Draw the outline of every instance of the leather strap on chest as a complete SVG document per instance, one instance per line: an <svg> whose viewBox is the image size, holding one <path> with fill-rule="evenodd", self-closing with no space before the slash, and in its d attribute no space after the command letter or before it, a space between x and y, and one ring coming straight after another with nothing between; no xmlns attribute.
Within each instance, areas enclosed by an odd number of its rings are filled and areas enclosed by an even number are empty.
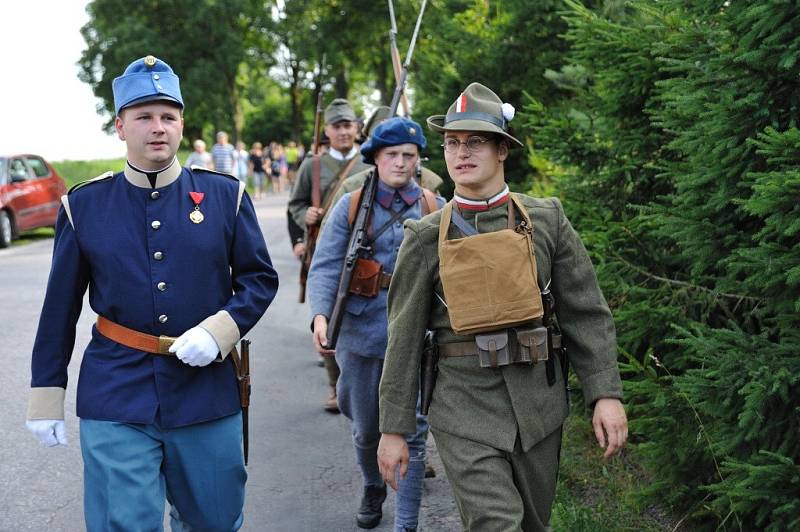
<svg viewBox="0 0 800 532"><path fill-rule="evenodd" d="M348 176L351 170L355 164L358 156L352 157L337 173L333 183L329 188L325 197L324 202L321 206L321 160L320 156L315 156L312 162L312 206L317 207L322 207L323 211L327 212L340 186Z"/></svg>

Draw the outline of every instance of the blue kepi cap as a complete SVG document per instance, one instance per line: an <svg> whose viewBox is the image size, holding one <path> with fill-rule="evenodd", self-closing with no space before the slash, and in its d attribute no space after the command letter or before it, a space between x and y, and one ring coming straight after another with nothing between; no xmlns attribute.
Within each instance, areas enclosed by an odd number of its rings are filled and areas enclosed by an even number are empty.
<svg viewBox="0 0 800 532"><path fill-rule="evenodd" d="M370 164L374 164L374 155L380 148L408 143L416 144L420 150L425 149L427 142L422 132L421 126L416 122L407 118L401 117L395 117L384 121L374 128L367 142L363 144L360 150L364 162Z"/></svg>
<svg viewBox="0 0 800 532"><path fill-rule="evenodd" d="M180 90L179 78L168 64L152 55L148 55L131 63L126 69L123 74L113 80L112 87L114 97L115 111L118 116L125 107L150 101L163 100L173 102L183 108L184 106Z"/></svg>

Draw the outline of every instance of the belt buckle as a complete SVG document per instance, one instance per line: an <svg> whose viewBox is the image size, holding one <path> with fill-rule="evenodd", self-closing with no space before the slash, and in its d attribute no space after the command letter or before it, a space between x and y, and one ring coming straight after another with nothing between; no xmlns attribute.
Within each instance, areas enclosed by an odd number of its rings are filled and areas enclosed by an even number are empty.
<svg viewBox="0 0 800 532"><path fill-rule="evenodd" d="M159 354L170 355L169 349L174 343L177 338L173 337L165 336L158 336L158 350Z"/></svg>

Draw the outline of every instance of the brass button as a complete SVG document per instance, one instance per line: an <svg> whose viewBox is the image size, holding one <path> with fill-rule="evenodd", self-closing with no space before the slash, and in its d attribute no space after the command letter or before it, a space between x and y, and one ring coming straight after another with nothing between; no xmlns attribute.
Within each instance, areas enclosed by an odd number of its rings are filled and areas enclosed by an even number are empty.
<svg viewBox="0 0 800 532"><path fill-rule="evenodd" d="M160 78L161 77L157 74L154 74L153 77L154 80L159 80Z"/></svg>
<svg viewBox="0 0 800 532"><path fill-rule="evenodd" d="M160 196L160 192L158 191L152 191L150 197L155 200L159 198Z"/></svg>
<svg viewBox="0 0 800 532"><path fill-rule="evenodd" d="M167 287L166 283L162 281L157 284L157 287L159 291L165 291Z"/></svg>
<svg viewBox="0 0 800 532"><path fill-rule="evenodd" d="M155 230L157 230L160 228L161 224L161 222L157 220L156 220L151 223L151 227Z"/></svg>
<svg viewBox="0 0 800 532"><path fill-rule="evenodd" d="M160 315L158 318L159 322L163 324L164 322L165 324L168 320L168 316L166 315Z"/></svg>
<svg viewBox="0 0 800 532"><path fill-rule="evenodd" d="M153 258L156 260L162 260L163 258L163 253L160 251L158 251L153 253Z"/></svg>

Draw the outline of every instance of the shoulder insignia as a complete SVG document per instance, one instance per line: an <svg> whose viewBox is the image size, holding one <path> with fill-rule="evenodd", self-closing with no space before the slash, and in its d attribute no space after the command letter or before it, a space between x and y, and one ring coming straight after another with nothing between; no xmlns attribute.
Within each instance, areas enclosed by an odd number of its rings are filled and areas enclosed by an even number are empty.
<svg viewBox="0 0 800 532"><path fill-rule="evenodd" d="M82 187L95 183L107 180L113 177L114 173L112 171L108 171L94 178L80 182L74 185L69 189L67 194L70 194Z"/></svg>
<svg viewBox="0 0 800 532"><path fill-rule="evenodd" d="M198 171L210 173L227 177L234 180L239 181L234 175L206 168L202 166L196 165L191 165L190 170L194 172Z"/></svg>

